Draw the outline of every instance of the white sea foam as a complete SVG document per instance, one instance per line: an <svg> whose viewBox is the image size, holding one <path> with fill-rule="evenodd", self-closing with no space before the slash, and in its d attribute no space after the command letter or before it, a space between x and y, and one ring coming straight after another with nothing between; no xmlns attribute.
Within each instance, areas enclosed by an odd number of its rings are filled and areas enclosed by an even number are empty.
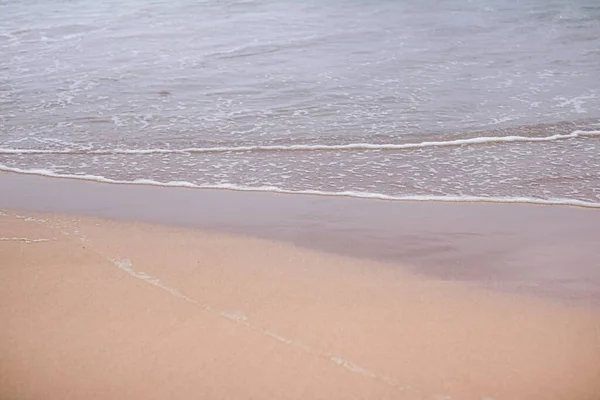
<svg viewBox="0 0 600 400"><path fill-rule="evenodd" d="M270 186L249 186L230 184L200 185L185 181L179 181L161 182L149 179L137 179L130 181L110 179L102 176L90 175L60 174L50 170L42 169L25 169L15 168L0 164L0 171L42 176L83 180L115 184L138 185L188 188L201 189L220 189L236 191L263 192L286 194L346 197L395 201L418 201L441 202L468 202L491 203L516 203L546 205L572 206L588 208L600 208L600 203L568 198L550 198L520 197L476 196L462 195L458 196L446 195L390 195L378 193L351 191L342 191L338 192L314 190L293 190Z"/></svg>
<svg viewBox="0 0 600 400"><path fill-rule="evenodd" d="M284 145L223 146L211 147L194 147L178 149L164 148L136 149L119 148L109 149L76 149L72 148L52 149L0 148L0 154L90 154L94 155L163 154L210 153L266 151L311 151L376 150L392 150L415 149L435 147L451 147L469 145L478 145L500 143L525 142L547 142L584 137L600 137L600 130L586 131L577 130L567 134L558 134L541 137L517 136L488 136L442 141L430 141L414 143L388 144L362 143L355 143L335 145L318 144Z"/></svg>

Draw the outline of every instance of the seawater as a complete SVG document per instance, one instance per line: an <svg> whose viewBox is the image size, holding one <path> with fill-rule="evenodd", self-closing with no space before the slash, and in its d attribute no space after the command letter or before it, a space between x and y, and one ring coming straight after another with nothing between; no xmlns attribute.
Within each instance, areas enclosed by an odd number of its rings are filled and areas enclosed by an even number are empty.
<svg viewBox="0 0 600 400"><path fill-rule="evenodd" d="M247 1L135 0L96 2L88 0L41 2L0 0L0 170L122 183L355 196L393 200L508 201L600 206L600 2L589 0L569 2L547 0L411 1L303 1L265 0Z"/></svg>

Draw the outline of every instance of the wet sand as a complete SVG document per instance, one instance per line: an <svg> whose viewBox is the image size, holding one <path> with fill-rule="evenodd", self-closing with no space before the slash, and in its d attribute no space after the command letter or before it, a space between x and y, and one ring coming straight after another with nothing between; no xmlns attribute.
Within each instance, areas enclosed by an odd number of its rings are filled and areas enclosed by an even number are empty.
<svg viewBox="0 0 600 400"><path fill-rule="evenodd" d="M556 302L479 290L456 283L417 276L399 264L387 264L314 251L286 244L237 235L143 223L8 211L0 215L0 317L4 325L0 332L0 397L38 399L89 398L150 398L409 399L567 399L596 400L600 392L600 314L597 310L563 305Z"/></svg>
<svg viewBox="0 0 600 400"><path fill-rule="evenodd" d="M542 296L581 306L600 306L600 211L573 207L508 204L397 202L345 198L206 190L128 185L114 185L68 179L57 179L0 172L0 207L21 210L65 213L184 226L259 237L341 255L408 265L416 273L484 288Z"/></svg>

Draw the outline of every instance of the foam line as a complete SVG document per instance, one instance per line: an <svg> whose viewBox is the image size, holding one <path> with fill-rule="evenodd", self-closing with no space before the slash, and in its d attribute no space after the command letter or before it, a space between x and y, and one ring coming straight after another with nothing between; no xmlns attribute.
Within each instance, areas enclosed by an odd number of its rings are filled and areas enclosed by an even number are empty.
<svg viewBox="0 0 600 400"><path fill-rule="evenodd" d="M59 178L74 179L114 184L191 188L200 189L216 189L255 192L264 192L286 194L346 197L395 201L419 201L442 202L467 202L490 203L516 203L545 205L572 206L588 208L600 208L600 202L592 202L583 200L567 198L550 198L546 199L531 197L464 196L406 195L395 196L379 193L348 191L337 192L314 190L292 190L271 186L261 186L257 187L231 184L199 185L185 181L177 181L163 182L147 179L138 179L130 181L119 180L93 175L60 174L49 170L41 169L20 169L0 164L0 171Z"/></svg>
<svg viewBox="0 0 600 400"><path fill-rule="evenodd" d="M498 143L525 142L547 142L584 137L600 137L600 131L584 131L578 130L567 134L558 134L541 137L515 136L479 137L442 141L431 141L415 143L391 144L357 143L334 145L317 144L313 145L265 145L243 146L196 147L179 149L162 148L140 149L127 149L123 148L107 149L73 149L69 148L53 150L45 149L0 148L0 154L30 154L34 155L49 154L82 155L134 155L169 154L190 154L240 152L300 151L327 151L360 150L377 150L381 151L428 148L433 147L451 147L467 145L478 145Z"/></svg>

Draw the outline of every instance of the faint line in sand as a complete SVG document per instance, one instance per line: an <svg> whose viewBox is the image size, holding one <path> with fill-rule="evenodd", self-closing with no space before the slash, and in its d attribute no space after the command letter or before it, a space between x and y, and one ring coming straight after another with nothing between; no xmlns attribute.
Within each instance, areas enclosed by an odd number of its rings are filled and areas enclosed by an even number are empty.
<svg viewBox="0 0 600 400"><path fill-rule="evenodd" d="M398 390L405 392L415 390L400 385L392 379L378 374L349 361L339 356L329 353L323 353L315 350L301 342L287 338L271 331L260 327L251 323L245 315L238 313L219 311L184 294L176 288L170 287L161 283L159 279L151 276L143 272L134 270L132 262L127 259L111 259L96 251L99 254L109 260L112 264L133 277L164 290L177 297L187 301L207 311L211 311L221 317L240 325L244 326L287 345L294 347L312 355L326 360L353 373L361 375L381 382Z"/></svg>
<svg viewBox="0 0 600 400"><path fill-rule="evenodd" d="M50 241L50 239L35 239L20 237L0 237L0 241L10 241L23 242L27 244L37 243Z"/></svg>
<svg viewBox="0 0 600 400"><path fill-rule="evenodd" d="M387 377L379 375L371 371L331 353L321 353L298 341L286 338L269 330L260 327L249 322L248 317L240 313L229 312L216 310L208 304L202 303L186 295L177 289L163 284L160 280L141 271L134 271L133 264L129 259L111 259L96 251L100 255L108 260L114 265L131 276L166 291L172 295L200 307L204 310L212 312L223 318L261 333L286 345L292 346L312 355L322 358L353 373L361 375L381 382L402 391L410 390L400 385Z"/></svg>

